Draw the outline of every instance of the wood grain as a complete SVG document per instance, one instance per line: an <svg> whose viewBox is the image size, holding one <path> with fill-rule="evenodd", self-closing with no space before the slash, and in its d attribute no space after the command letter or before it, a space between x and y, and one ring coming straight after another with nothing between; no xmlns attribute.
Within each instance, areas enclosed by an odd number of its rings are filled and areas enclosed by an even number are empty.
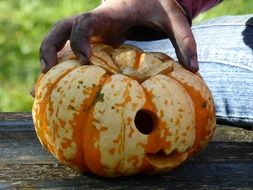
<svg viewBox="0 0 253 190"><path fill-rule="evenodd" d="M174 188L184 189L253 189L253 131L244 130L244 129L218 125L214 136L207 149L198 155L190 159L177 169L169 173L157 176L139 175L110 179L97 177L91 174L81 174L61 164L52 156L43 149L38 140L34 131L30 113L0 113L0 189L30 188L71 189L176 189Z"/></svg>

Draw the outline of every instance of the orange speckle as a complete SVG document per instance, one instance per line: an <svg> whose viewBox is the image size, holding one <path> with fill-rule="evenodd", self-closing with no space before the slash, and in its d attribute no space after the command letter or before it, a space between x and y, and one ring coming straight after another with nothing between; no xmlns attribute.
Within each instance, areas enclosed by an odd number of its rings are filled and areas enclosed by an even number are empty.
<svg viewBox="0 0 253 190"><path fill-rule="evenodd" d="M160 117L164 117L164 111L162 110L160 110Z"/></svg>
<svg viewBox="0 0 253 190"><path fill-rule="evenodd" d="M101 127L99 130L99 132L107 131L109 129L106 127Z"/></svg>
<svg viewBox="0 0 253 190"><path fill-rule="evenodd" d="M50 101L48 105L48 109L51 115L54 113L53 103Z"/></svg>
<svg viewBox="0 0 253 190"><path fill-rule="evenodd" d="M146 146L147 145L142 142L138 142L137 145L138 146L145 148Z"/></svg>
<svg viewBox="0 0 253 190"><path fill-rule="evenodd" d="M75 110L75 107L72 105L68 105L68 108L66 109L71 110Z"/></svg>
<svg viewBox="0 0 253 190"><path fill-rule="evenodd" d="M62 87L58 87L57 90L57 92L60 92L62 89Z"/></svg>
<svg viewBox="0 0 253 190"><path fill-rule="evenodd" d="M75 96L74 98L69 101L72 103L74 103L76 99Z"/></svg>
<svg viewBox="0 0 253 190"><path fill-rule="evenodd" d="M123 97L125 98L123 102L121 103L115 104L116 107L124 107L127 103L131 102L132 99L130 95L129 88L127 87L129 87L129 83L128 82L128 86L127 85L125 92L124 90ZM122 80L129 82L127 81L129 81L129 78L126 78Z"/></svg>
<svg viewBox="0 0 253 190"><path fill-rule="evenodd" d="M162 143L164 148L169 149L171 148L171 142L169 141L163 141L163 143Z"/></svg>
<svg viewBox="0 0 253 190"><path fill-rule="evenodd" d="M132 121L132 118L131 117L127 117L127 124L129 127Z"/></svg>
<svg viewBox="0 0 253 190"><path fill-rule="evenodd" d="M119 161L114 168L115 169L113 169L115 174L121 174L121 171L123 167L123 163L125 163L123 161Z"/></svg>
<svg viewBox="0 0 253 190"><path fill-rule="evenodd" d="M56 117L58 117L59 110L59 106L58 105L56 113Z"/></svg>
<svg viewBox="0 0 253 190"><path fill-rule="evenodd" d="M60 119L58 119L59 123L60 123L60 127L64 127L66 123L64 120ZM55 126L56 126L56 125L55 124Z"/></svg>
<svg viewBox="0 0 253 190"><path fill-rule="evenodd" d="M109 148L109 153L112 155L114 155L116 150L115 148L111 148L110 150Z"/></svg>
<svg viewBox="0 0 253 190"><path fill-rule="evenodd" d="M175 124L177 126L181 125L180 124L180 120L181 119L177 118Z"/></svg>
<svg viewBox="0 0 253 190"><path fill-rule="evenodd" d="M121 142L121 137L122 139L121 135L121 133L117 138L113 140L113 143L117 144Z"/></svg>
<svg viewBox="0 0 253 190"><path fill-rule="evenodd" d="M168 136L172 136L172 134L170 130L168 130L170 129L166 127L165 129L164 127L164 138L166 138Z"/></svg>
<svg viewBox="0 0 253 190"><path fill-rule="evenodd" d="M61 146L64 150L65 149L71 146L72 140L68 139L63 139L62 144L61 142Z"/></svg>
<svg viewBox="0 0 253 190"><path fill-rule="evenodd" d="M99 110L98 112L101 114L102 114L106 111L104 110Z"/></svg>
<svg viewBox="0 0 253 190"><path fill-rule="evenodd" d="M183 112L185 111L181 108L179 108L178 110L179 112Z"/></svg>
<svg viewBox="0 0 253 190"><path fill-rule="evenodd" d="M139 161L140 163L139 158L137 155L134 155L127 160L127 161L133 164L133 166L137 168L138 166Z"/></svg>
<svg viewBox="0 0 253 190"><path fill-rule="evenodd" d="M138 105L138 103L132 103L132 111L136 110L136 109Z"/></svg>
<svg viewBox="0 0 253 190"><path fill-rule="evenodd" d="M207 102L205 100L203 103L202 101L201 107L204 109L208 108L207 107Z"/></svg>
<svg viewBox="0 0 253 190"><path fill-rule="evenodd" d="M167 99L164 101L165 106L166 105L170 104L169 103Z"/></svg>
<svg viewBox="0 0 253 190"><path fill-rule="evenodd" d="M100 123L100 120L94 118L93 121L95 123ZM95 127L95 126L94 125L94 127Z"/></svg>
<svg viewBox="0 0 253 190"><path fill-rule="evenodd" d="M131 126L130 128L130 131L128 135L129 138L131 138L134 132L134 130Z"/></svg>
<svg viewBox="0 0 253 190"><path fill-rule="evenodd" d="M140 95L137 96L138 99L142 99L143 97Z"/></svg>

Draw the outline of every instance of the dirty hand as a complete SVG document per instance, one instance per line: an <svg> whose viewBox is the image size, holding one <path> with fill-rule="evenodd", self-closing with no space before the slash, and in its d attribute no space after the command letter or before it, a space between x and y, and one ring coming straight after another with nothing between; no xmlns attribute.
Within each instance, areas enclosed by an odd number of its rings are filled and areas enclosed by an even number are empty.
<svg viewBox="0 0 253 190"><path fill-rule="evenodd" d="M58 62L57 58L57 54L64 46L69 39L70 41L71 48L82 64L86 64L88 62L91 55L90 40L93 40L106 43L113 45L118 45L124 42L125 38L133 38L138 35L138 27L143 27L151 29L158 37L163 34L171 40L175 49L179 62L182 63L185 68L195 73L198 69L197 53L195 40L192 33L190 25L186 17L173 0L107 0L106 2L89 12L62 20L56 23L43 41L40 50L41 71L45 73Z"/></svg>

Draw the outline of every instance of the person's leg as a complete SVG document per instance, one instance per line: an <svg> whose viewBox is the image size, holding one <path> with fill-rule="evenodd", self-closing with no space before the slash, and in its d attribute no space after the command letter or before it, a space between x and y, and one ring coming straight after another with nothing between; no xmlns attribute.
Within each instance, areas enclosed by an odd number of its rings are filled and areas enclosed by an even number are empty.
<svg viewBox="0 0 253 190"><path fill-rule="evenodd" d="M253 127L253 46L253 15L247 15L243 16L230 16L213 19L199 25L193 26L193 30L198 49L198 57L200 69L199 71L211 90L215 100L216 105L217 117L219 122L225 122L244 127ZM139 42L127 41L126 43L138 46L146 51L158 51L166 53L176 59L174 49L169 40L158 40L160 41L144 42ZM247 26L245 23L248 21Z"/></svg>

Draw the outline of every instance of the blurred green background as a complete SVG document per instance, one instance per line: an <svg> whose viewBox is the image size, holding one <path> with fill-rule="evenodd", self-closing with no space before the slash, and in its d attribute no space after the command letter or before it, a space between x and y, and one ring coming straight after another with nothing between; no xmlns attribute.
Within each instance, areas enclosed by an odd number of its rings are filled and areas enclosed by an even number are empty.
<svg viewBox="0 0 253 190"><path fill-rule="evenodd" d="M30 1L24 0L1 0L0 3L0 81L0 112L8 112L31 111L33 99L30 95L29 92L33 85L34 85L40 69L39 65L38 52L41 41L51 27L56 21L65 17L90 10L95 7L100 3L100 0L76 0L72 1L66 0L34 0ZM209 18L226 15L248 14L253 12L253 0L225 0L222 4L205 13L200 15L195 19L194 24L199 23Z"/></svg>

